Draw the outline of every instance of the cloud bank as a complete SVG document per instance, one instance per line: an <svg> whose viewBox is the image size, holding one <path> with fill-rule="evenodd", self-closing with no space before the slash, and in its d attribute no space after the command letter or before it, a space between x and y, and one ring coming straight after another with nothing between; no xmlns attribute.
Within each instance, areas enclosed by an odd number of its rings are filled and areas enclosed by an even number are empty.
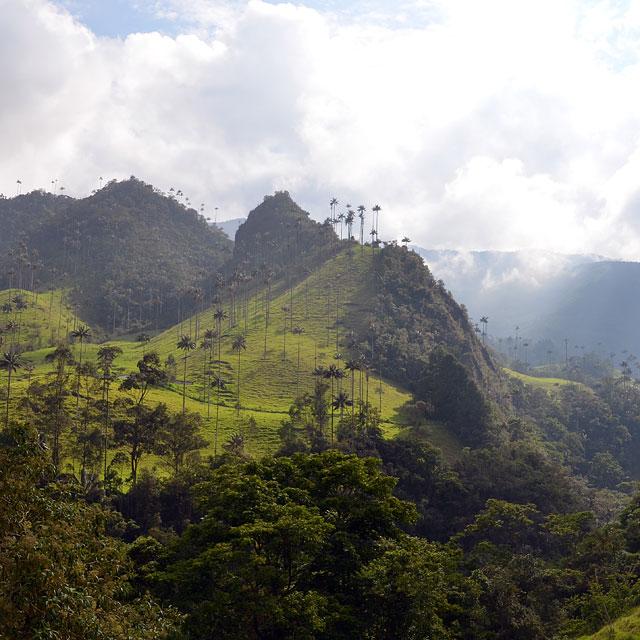
<svg viewBox="0 0 640 640"><path fill-rule="evenodd" d="M0 134L5 152L0 158L0 191L10 196L21 190L65 186L67 193L83 197L105 180L134 175L163 189L181 189L195 206L226 219L244 215L268 193L284 188L318 220L328 215L331 196L351 205L381 205L381 238L409 236L415 244L437 248L514 250L535 247L561 252L589 252L632 260L640 259L640 2L528 2L452 0L438 2L276 4L259 1L159 0L146 5L156 18L175 25L175 33L131 33L122 39L98 36L73 16L73 4L40 0L3 0L0 27Z"/></svg>

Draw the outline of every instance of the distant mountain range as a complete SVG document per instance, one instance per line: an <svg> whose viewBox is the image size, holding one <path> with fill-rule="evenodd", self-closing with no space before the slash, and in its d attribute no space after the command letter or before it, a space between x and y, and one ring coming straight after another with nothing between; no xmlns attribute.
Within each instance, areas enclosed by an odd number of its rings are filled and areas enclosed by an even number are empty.
<svg viewBox="0 0 640 640"><path fill-rule="evenodd" d="M236 232L242 223L246 221L246 217L241 217L215 223L217 227L221 229L231 240L234 240Z"/></svg>
<svg viewBox="0 0 640 640"><path fill-rule="evenodd" d="M519 336L532 342L552 341L553 345L538 345L538 360L545 360L548 348L564 355L564 338L568 339L569 349L582 348L608 356L610 352L622 353L624 349L640 354L640 335L637 330L637 322L640 312L640 263L609 260L601 256L588 254L565 255L542 251L495 252L491 251L474 252L442 251L413 247L425 260L436 279L441 279L459 302L464 304L476 324L483 316L488 318L487 331L495 341L515 337L517 326Z"/></svg>

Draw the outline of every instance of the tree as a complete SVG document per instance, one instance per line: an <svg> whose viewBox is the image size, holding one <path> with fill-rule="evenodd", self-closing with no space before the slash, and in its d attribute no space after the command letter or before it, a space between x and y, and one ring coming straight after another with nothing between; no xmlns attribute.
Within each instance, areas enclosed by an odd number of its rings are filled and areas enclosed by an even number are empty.
<svg viewBox="0 0 640 640"><path fill-rule="evenodd" d="M287 315L290 310L290 307L285 305L280 308L283 312L283 355L282 360L286 362L286 345L287 323Z"/></svg>
<svg viewBox="0 0 640 640"><path fill-rule="evenodd" d="M144 355L145 348L151 340L151 338L148 333L144 332L141 332L136 338L137 342L141 343L143 352Z"/></svg>
<svg viewBox="0 0 640 640"><path fill-rule="evenodd" d="M137 473L140 460L145 453L151 453L157 448L158 434L161 428L169 419L167 408L164 403L160 403L154 408L149 408L141 404L134 404L130 401L118 401L120 405L125 407L125 416L113 422L115 443L127 449L130 462L131 478L135 486L137 479Z"/></svg>
<svg viewBox="0 0 640 640"><path fill-rule="evenodd" d="M337 394L335 399L332 403L332 409L340 409L340 428L342 433L343 427L343 419L344 411L345 407L353 406L353 402L345 392L341 391Z"/></svg>
<svg viewBox="0 0 640 640"><path fill-rule="evenodd" d="M196 344L189 336L183 335L180 340L177 344L177 348L183 352L184 369L183 370L183 403L182 412L185 413L186 391L187 358L189 357L188 352L196 348Z"/></svg>
<svg viewBox="0 0 640 640"><path fill-rule="evenodd" d="M299 395L300 366L300 337L305 331L302 326L297 326L292 329L292 333L298 336L297 353L297 367L296 390L296 395Z"/></svg>
<svg viewBox="0 0 640 640"><path fill-rule="evenodd" d="M364 254L364 229L365 213L366 209L363 205L359 205L357 209L358 209L358 216L360 220L360 237L361 253Z"/></svg>
<svg viewBox="0 0 640 640"><path fill-rule="evenodd" d="M241 354L243 350L246 350L246 340L243 334L238 334L235 339L232 345L232 350L238 354L238 360L237 383L237 412L239 415L240 407L240 368Z"/></svg>
<svg viewBox="0 0 640 640"><path fill-rule="evenodd" d="M111 371L113 363L116 357L122 353L122 348L112 345L106 345L99 348L97 355L98 361L98 367L101 373L102 383L102 393L101 406L104 418L103 429L103 472L104 470L103 480L106 484L107 471L108 443L110 405L109 400L109 394L111 383L116 380Z"/></svg>
<svg viewBox="0 0 640 640"><path fill-rule="evenodd" d="M0 445L0 622L0 637L9 639L30 638L81 640L88 638L110 638L114 640L140 640L165 637L175 619L171 609L161 609L148 595L135 600L130 579L134 569L125 544L105 531L115 520L112 514L97 504L89 505L74 499L70 487L51 483L47 470L47 458L35 434L27 429L11 431L12 445Z"/></svg>
<svg viewBox="0 0 640 640"><path fill-rule="evenodd" d="M86 326L80 325L77 329L71 332L70 336L80 341L80 357L78 362L78 366L76 390L76 415L75 419L76 427L77 429L79 407L80 389L80 369L82 365L83 347L84 341L90 337L91 333L90 329Z"/></svg>
<svg viewBox="0 0 640 640"><path fill-rule="evenodd" d="M414 508L391 495L396 480L380 473L376 459L362 459L332 451L317 455L298 455L238 464L227 464L215 470L210 482L203 483L197 490L197 505L206 513L201 522L190 527L162 558L158 576L163 594L177 604L185 615L182 630L186 639L304 639L391 638L373 633L375 625L385 626L382 618L370 619L366 602L381 585L373 576L380 574L373 568L405 538L398 525L414 520ZM439 576L441 563L432 561L431 568ZM409 627L409 611L403 621ZM402 584L399 574L395 584Z"/></svg>
<svg viewBox="0 0 640 640"><path fill-rule="evenodd" d="M176 476L184 462L186 454L206 446L207 442L199 433L202 423L200 415L196 413L188 412L181 414L172 414L161 426L156 437L155 452L166 459Z"/></svg>
<svg viewBox="0 0 640 640"><path fill-rule="evenodd" d="M357 359L352 359L345 362L345 370L350 371L351 375L351 396L352 400L355 399L354 391L355 383L355 371L361 370L361 360ZM353 414L353 408L352 410L352 416ZM351 404L354 406L354 403Z"/></svg>
<svg viewBox="0 0 640 640"><path fill-rule="evenodd" d="M0 368L8 373L7 384L7 396L6 403L5 426L5 431L7 431L9 426L9 409L11 390L11 380L12 374L16 372L22 365L21 361L21 357L18 353L11 352L5 352L0 360Z"/></svg>
<svg viewBox="0 0 640 640"><path fill-rule="evenodd" d="M67 345L61 345L45 357L45 362L51 363L55 366L54 379L47 390L50 392L45 395L42 410L38 412L41 416L40 423L45 432L49 432L53 435L52 454L52 463L57 469L60 461L61 441L61 436L65 427L69 426L70 418L65 408L65 399L69 395L67 367L72 366L74 362L71 350Z"/></svg>
<svg viewBox="0 0 640 640"><path fill-rule="evenodd" d="M323 370L322 374L324 378L330 380L331 386L331 441L333 444L334 438L334 406L333 402L334 398L334 381L339 380L345 377L345 372L334 364L331 364L328 368Z"/></svg>
<svg viewBox="0 0 640 640"><path fill-rule="evenodd" d="M152 352L144 355L142 359L138 361L137 365L138 371L130 373L120 385L120 389L128 392L134 397L136 405L143 405L146 398L151 388L167 382L168 377L166 372L163 368L157 353Z"/></svg>

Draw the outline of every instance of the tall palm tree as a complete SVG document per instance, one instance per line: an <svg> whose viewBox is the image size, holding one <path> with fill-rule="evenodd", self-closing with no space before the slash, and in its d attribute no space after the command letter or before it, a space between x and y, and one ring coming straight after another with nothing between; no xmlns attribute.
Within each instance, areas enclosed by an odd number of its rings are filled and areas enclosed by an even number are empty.
<svg viewBox="0 0 640 640"><path fill-rule="evenodd" d="M111 371L112 364L116 357L122 353L122 348L115 346L103 346L99 348L97 355L98 359L98 366L102 373L103 386L102 393L102 399L104 407L103 448L104 446L104 472L103 481L106 482L107 472L108 442L109 414L109 393L111 382L115 381Z"/></svg>
<svg viewBox="0 0 640 640"><path fill-rule="evenodd" d="M331 225L335 227L335 212L336 208L339 203L339 201L335 197L331 199L330 204L330 210L331 212L330 217Z"/></svg>
<svg viewBox="0 0 640 640"><path fill-rule="evenodd" d="M76 429L78 422L80 389L80 382L82 362L83 350L84 341L91 336L91 332L89 328L81 324L78 328L71 332L70 336L80 341L80 354L77 371L76 396L76 412L75 423Z"/></svg>
<svg viewBox="0 0 640 640"><path fill-rule="evenodd" d="M328 368L323 370L322 374L323 378L330 380L331 384L331 400L332 404L331 421L331 442L335 441L334 440L334 414L333 410L334 408L333 404L334 396L334 381L339 380L345 377L345 371L333 364L328 367Z"/></svg>
<svg viewBox="0 0 640 640"><path fill-rule="evenodd" d="M350 208L345 215L345 223L347 227L347 239L350 243L352 239L352 229L353 223L355 219L355 212Z"/></svg>
<svg viewBox="0 0 640 640"><path fill-rule="evenodd" d="M290 309L287 305L280 307L284 314L283 337L283 355L282 360L286 362L286 345L287 323L287 315Z"/></svg>
<svg viewBox="0 0 640 640"><path fill-rule="evenodd" d="M238 334L234 341L232 345L232 350L238 352L238 360L237 383L237 412L239 415L240 407L240 364L241 354L243 350L246 350L246 340L243 334Z"/></svg>
<svg viewBox="0 0 640 640"><path fill-rule="evenodd" d="M351 375L351 398L354 399L355 372L360 370L360 361L356 359L351 359L345 362L345 367L346 371L350 371ZM352 401L352 407L355 405ZM353 408L352 410L352 418L353 416Z"/></svg>
<svg viewBox="0 0 640 640"><path fill-rule="evenodd" d="M360 236L361 252L364 253L364 227L365 213L366 209L364 205L359 205L357 209L358 209L358 216L360 220Z"/></svg>
<svg viewBox="0 0 640 640"><path fill-rule="evenodd" d="M8 431L9 417L10 391L11 391L11 378L13 373L19 369L22 365L20 361L21 355L12 351L8 352L5 352L0 360L0 369L7 371L8 375L7 386L6 413L5 420L5 431Z"/></svg>
<svg viewBox="0 0 640 640"><path fill-rule="evenodd" d="M488 317L484 316L480 318L480 323L483 324L482 335L482 341L483 345L485 344L486 334L487 336L487 331Z"/></svg>
<svg viewBox="0 0 640 640"><path fill-rule="evenodd" d="M215 342L218 337L218 332L214 329L208 329L203 333L204 340L201 346L207 343L209 347L208 361L206 389L207 409L207 418L210 418L210 386L208 383L212 373L211 369L213 361L214 355Z"/></svg>
<svg viewBox="0 0 640 640"><path fill-rule="evenodd" d="M184 367L183 374L183 402L182 413L185 414L186 390L186 384L187 362L189 351L190 351L196 348L196 343L192 340L190 336L183 335L180 340L177 344L177 348L183 352Z"/></svg>
<svg viewBox="0 0 640 640"><path fill-rule="evenodd" d="M17 348L17 352L20 353L21 332L22 322L22 314L25 309L27 309L27 305L22 295L19 295L13 298L13 303L15 304L15 308L17 312L18 320L17 318L18 325Z"/></svg>
<svg viewBox="0 0 640 640"><path fill-rule="evenodd" d="M297 353L297 369L296 392L296 396L300 395L299 394L299 390L300 368L300 337L305 331L302 326L297 326L292 329L292 333L298 336Z"/></svg>
<svg viewBox="0 0 640 640"><path fill-rule="evenodd" d="M209 371L208 365L210 361L209 355L213 345L212 341L205 339L201 341L200 346L204 353L203 356L203 400L207 400L208 396L207 376L207 372ZM209 404L207 401L207 405L208 413L207 418L210 418L209 411Z"/></svg>
<svg viewBox="0 0 640 640"><path fill-rule="evenodd" d="M376 238L379 238L379 212L383 209L377 204L372 207L372 211L374 212L375 216L375 224Z"/></svg>
<svg viewBox="0 0 640 640"><path fill-rule="evenodd" d="M343 421L344 409L349 406L353 406L353 402L345 392L341 391L337 395L335 399L332 403L332 412L334 408L340 410L340 425L341 431L343 426Z"/></svg>

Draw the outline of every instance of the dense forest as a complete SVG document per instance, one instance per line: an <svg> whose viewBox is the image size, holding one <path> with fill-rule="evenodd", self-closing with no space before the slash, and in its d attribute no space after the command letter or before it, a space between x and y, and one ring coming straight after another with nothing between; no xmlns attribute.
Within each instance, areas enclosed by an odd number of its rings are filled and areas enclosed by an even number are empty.
<svg viewBox="0 0 640 640"><path fill-rule="evenodd" d="M640 606L640 496L635 493L640 476L640 388L631 368L578 371L561 360L553 365L557 378L525 376L495 350L414 251L377 237L378 206L341 209L334 197L326 221L317 224L283 191L267 197L251 212L232 243L197 211L137 180L108 184L89 198L77 201L48 194L29 194L3 201L0 214L12 219L24 206L31 213L14 225L3 259L1 307L0 562L0 636L10 638L468 639L500 640L586 637L604 627L614 635L618 618Z"/></svg>

